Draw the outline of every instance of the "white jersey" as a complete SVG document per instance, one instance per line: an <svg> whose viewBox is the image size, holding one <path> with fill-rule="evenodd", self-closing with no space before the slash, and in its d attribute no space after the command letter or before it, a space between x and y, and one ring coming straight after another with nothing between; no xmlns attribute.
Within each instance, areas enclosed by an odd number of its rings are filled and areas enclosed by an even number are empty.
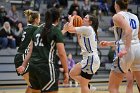
<svg viewBox="0 0 140 93"><path fill-rule="evenodd" d="M140 71L140 60L139 62L140 58L140 45L138 36L139 28L139 21L136 15L133 14L128 12L127 12L122 11L117 14L121 14L125 19L128 23L132 29L132 37L130 49L128 50L126 55L120 58L118 57L117 56L117 53L121 52L119 51L125 48L124 41L125 43L125 37L124 32L121 28L117 27L116 27L114 31L116 40L119 42L117 42L116 51L116 58L117 57L114 63L112 69L113 70L115 70L117 72L127 73L129 69L133 71Z"/></svg>
<svg viewBox="0 0 140 93"><path fill-rule="evenodd" d="M91 53L95 53L96 54L97 53L98 55L97 50L97 43L96 34L91 26L83 26L79 27L76 27L76 31L78 35L79 33L80 37L79 40L79 44L81 47L81 54L84 55L85 54L86 55L90 53L91 55Z"/></svg>
<svg viewBox="0 0 140 93"><path fill-rule="evenodd" d="M83 59L80 63L82 67L82 71L89 74L93 74L98 70L100 65L100 61L97 50L97 43L96 34L91 26L83 26L79 27L76 27L76 31L78 35L80 35L79 39L78 37L79 44L81 47L81 52L82 50L81 54L83 55Z"/></svg>
<svg viewBox="0 0 140 93"><path fill-rule="evenodd" d="M131 43L134 43L139 42L138 34L139 28L139 21L136 15L133 14L129 12L122 11L117 14L121 14L127 21L130 25L130 26L132 29L132 39ZM115 35L116 41L117 39L120 43L124 43L125 39L124 41L125 38L124 35L124 31L120 28L119 27L115 27L114 33Z"/></svg>

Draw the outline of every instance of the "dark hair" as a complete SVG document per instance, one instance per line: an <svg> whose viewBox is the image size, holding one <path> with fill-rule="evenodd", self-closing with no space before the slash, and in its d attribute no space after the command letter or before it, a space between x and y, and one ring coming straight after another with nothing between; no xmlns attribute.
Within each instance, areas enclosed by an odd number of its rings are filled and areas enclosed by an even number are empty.
<svg viewBox="0 0 140 93"><path fill-rule="evenodd" d="M58 19L59 21L60 15L59 10L55 8L51 8L50 10L49 8L45 14L45 25L42 33L41 34L42 41L44 45L46 45L49 38L47 38L47 36L51 30L52 26L52 24L56 22Z"/></svg>
<svg viewBox="0 0 140 93"><path fill-rule="evenodd" d="M35 19L39 17L39 12L35 11L33 11L29 9L30 10L25 10L24 13L27 18L27 20L31 25L35 20Z"/></svg>
<svg viewBox="0 0 140 93"><path fill-rule="evenodd" d="M91 27L92 26L96 34L96 37L98 41L98 33L97 28L98 30L99 22L97 16L89 14L88 13L89 17L89 20L92 21Z"/></svg>
<svg viewBox="0 0 140 93"><path fill-rule="evenodd" d="M121 10L124 10L128 8L128 0L116 0L116 2L119 6Z"/></svg>

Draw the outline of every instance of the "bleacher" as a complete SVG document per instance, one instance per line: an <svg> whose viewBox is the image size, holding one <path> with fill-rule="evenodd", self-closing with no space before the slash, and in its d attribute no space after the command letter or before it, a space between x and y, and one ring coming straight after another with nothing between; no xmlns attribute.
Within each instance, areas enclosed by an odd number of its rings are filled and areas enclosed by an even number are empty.
<svg viewBox="0 0 140 93"><path fill-rule="evenodd" d="M25 1L23 0L11 0L9 1L11 5L19 5L23 6L25 3Z"/></svg>
<svg viewBox="0 0 140 93"><path fill-rule="evenodd" d="M22 77L18 76L17 75L15 69L14 61L14 57L16 53L17 50L15 49L6 48L8 49L4 49L0 50L0 85L11 84L16 84L25 83L25 81L23 81Z"/></svg>

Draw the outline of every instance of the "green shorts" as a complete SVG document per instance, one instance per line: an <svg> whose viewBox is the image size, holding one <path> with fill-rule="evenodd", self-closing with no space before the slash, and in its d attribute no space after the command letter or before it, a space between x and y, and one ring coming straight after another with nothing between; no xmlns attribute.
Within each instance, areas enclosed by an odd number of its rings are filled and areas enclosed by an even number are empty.
<svg viewBox="0 0 140 93"><path fill-rule="evenodd" d="M25 57L24 58L24 54L16 54L14 59L15 67L16 68L17 68L22 65L23 61ZM28 72L29 64L25 69L24 73L23 74L19 74L17 71L16 69L16 71L18 75L23 75Z"/></svg>
<svg viewBox="0 0 140 93"><path fill-rule="evenodd" d="M41 63L40 61L40 64L36 64L30 63L29 74L29 78L30 76L29 80L31 84L32 88L32 89L41 90L43 92L47 92L58 91L58 84L59 74L59 70L55 68L53 63L49 64L45 63Z"/></svg>

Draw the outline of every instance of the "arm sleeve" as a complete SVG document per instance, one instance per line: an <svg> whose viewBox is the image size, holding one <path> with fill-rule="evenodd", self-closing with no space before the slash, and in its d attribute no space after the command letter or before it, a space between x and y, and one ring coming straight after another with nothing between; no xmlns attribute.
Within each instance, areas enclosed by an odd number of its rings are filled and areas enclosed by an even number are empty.
<svg viewBox="0 0 140 93"><path fill-rule="evenodd" d="M83 34L90 35L92 31L92 28L89 26L83 26L79 27L75 27L76 31L76 33L81 34Z"/></svg>

